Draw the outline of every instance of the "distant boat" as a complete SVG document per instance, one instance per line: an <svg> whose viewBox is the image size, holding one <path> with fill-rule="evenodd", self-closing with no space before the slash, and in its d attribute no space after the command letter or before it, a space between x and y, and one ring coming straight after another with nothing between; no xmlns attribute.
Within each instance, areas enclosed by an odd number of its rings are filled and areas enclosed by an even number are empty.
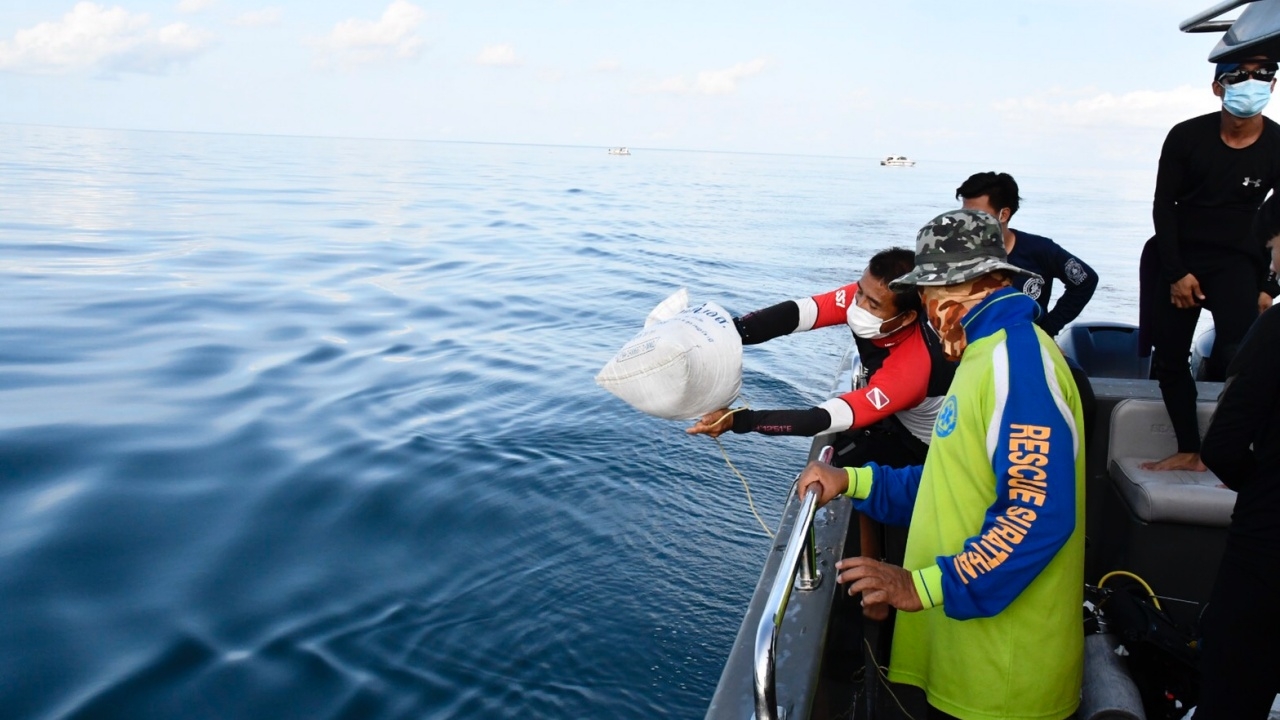
<svg viewBox="0 0 1280 720"><path fill-rule="evenodd" d="M917 163L913 160L909 160L907 157L898 155L899 156L888 156L880 161L880 165L884 166L907 167L912 167Z"/></svg>
<svg viewBox="0 0 1280 720"><path fill-rule="evenodd" d="M608 155L623 155L627 156L631 155L630 150L625 146L623 147L616 147L608 149Z"/></svg>

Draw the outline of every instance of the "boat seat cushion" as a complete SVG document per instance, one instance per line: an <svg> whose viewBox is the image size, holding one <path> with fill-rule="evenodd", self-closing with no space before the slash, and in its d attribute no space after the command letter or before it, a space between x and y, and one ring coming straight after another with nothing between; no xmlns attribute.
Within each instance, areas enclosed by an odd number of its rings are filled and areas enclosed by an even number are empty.
<svg viewBox="0 0 1280 720"><path fill-rule="evenodd" d="M1163 402L1156 400L1129 399L1118 403L1112 414L1108 460L1109 472L1120 493L1137 517L1146 522L1165 522L1217 527L1229 526L1236 493L1226 488L1212 472L1166 471L1140 470L1140 463L1165 457L1177 451L1176 439ZM1199 402L1198 407L1199 425L1202 431L1207 428L1216 402Z"/></svg>

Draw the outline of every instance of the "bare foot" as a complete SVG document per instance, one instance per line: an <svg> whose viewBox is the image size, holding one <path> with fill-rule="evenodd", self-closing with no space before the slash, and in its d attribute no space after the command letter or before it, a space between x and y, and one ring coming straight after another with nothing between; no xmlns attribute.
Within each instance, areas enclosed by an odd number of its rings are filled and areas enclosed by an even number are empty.
<svg viewBox="0 0 1280 720"><path fill-rule="evenodd" d="M1144 470L1164 471L1181 470L1197 472L1206 472L1207 468L1200 459L1199 453L1176 453L1161 460L1142 463L1139 467Z"/></svg>

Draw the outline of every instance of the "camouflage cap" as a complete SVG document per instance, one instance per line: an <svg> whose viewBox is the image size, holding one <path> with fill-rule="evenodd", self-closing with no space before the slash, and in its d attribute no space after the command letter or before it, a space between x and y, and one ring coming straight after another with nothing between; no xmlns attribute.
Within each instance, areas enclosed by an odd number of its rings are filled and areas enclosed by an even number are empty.
<svg viewBox="0 0 1280 720"><path fill-rule="evenodd" d="M918 232L914 270L888 283L891 289L898 291L910 286L942 286L964 283L991 272L1001 270L1027 277L1040 277L1008 263L1000 223L989 214L974 210L952 210L937 216Z"/></svg>

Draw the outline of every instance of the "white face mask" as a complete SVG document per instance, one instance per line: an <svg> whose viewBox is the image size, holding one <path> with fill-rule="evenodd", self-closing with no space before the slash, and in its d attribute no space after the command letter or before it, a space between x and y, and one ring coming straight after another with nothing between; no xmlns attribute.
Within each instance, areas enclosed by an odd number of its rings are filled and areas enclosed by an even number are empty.
<svg viewBox="0 0 1280 720"><path fill-rule="evenodd" d="M877 339L885 337L900 328L896 328L889 332L881 332L882 325L900 317L902 313L886 320L878 317L855 303L849 309L847 315L847 323L855 335L864 339Z"/></svg>

